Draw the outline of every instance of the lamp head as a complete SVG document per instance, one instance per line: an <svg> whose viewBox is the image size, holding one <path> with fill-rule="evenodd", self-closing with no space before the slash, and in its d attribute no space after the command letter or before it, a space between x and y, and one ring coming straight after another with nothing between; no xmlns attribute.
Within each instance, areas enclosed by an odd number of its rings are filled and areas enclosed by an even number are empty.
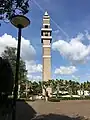
<svg viewBox="0 0 90 120"><path fill-rule="evenodd" d="M19 28L23 28L27 27L30 23L30 21L26 16L20 15L14 15L16 16L12 17L10 21L12 25L13 24L15 27Z"/></svg>

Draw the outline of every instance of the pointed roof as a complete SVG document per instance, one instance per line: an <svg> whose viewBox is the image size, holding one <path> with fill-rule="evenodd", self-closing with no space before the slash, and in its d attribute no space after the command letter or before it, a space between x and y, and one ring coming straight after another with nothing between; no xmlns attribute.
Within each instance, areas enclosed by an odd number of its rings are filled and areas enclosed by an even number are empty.
<svg viewBox="0 0 90 120"><path fill-rule="evenodd" d="M44 15L47 16L48 16L48 12L46 11Z"/></svg>

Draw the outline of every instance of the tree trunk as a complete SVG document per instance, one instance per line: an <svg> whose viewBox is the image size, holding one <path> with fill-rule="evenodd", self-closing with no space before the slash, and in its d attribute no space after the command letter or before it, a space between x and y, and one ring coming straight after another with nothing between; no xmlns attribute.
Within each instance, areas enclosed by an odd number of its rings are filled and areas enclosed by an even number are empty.
<svg viewBox="0 0 90 120"><path fill-rule="evenodd" d="M28 88L27 84L28 85L26 81L26 99L27 97L27 86Z"/></svg>
<svg viewBox="0 0 90 120"><path fill-rule="evenodd" d="M18 86L18 98L20 98L20 83Z"/></svg>

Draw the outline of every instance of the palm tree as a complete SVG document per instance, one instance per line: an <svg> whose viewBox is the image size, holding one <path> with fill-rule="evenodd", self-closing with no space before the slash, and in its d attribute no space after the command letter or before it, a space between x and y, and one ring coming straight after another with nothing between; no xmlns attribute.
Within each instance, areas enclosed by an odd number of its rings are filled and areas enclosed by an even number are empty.
<svg viewBox="0 0 90 120"><path fill-rule="evenodd" d="M20 92L19 93L21 98L24 97L26 97L24 93L26 88L26 84L25 81L21 81L19 82L20 88Z"/></svg>
<svg viewBox="0 0 90 120"><path fill-rule="evenodd" d="M83 92L83 97L84 95L84 85L85 84L81 83L80 87Z"/></svg>
<svg viewBox="0 0 90 120"><path fill-rule="evenodd" d="M53 79L51 80L50 81L50 85L52 89L52 92L54 92L56 88L56 84L54 79Z"/></svg>
<svg viewBox="0 0 90 120"><path fill-rule="evenodd" d="M73 81L69 80L68 91L71 97L72 97L72 82Z"/></svg>
<svg viewBox="0 0 90 120"><path fill-rule="evenodd" d="M72 94L77 95L77 91L79 88L79 86L77 82L73 81L72 80L72 85L71 86L72 90Z"/></svg>
<svg viewBox="0 0 90 120"><path fill-rule="evenodd" d="M87 86L89 87L87 89L90 93L90 82L88 80L87 82Z"/></svg>
<svg viewBox="0 0 90 120"><path fill-rule="evenodd" d="M38 94L42 94L42 82L40 80L38 83L38 87L37 88Z"/></svg>
<svg viewBox="0 0 90 120"><path fill-rule="evenodd" d="M47 89L50 88L51 90L51 94L49 94L50 96L48 97L50 97L55 87L55 83L54 80L49 80L47 81L43 81L42 84L42 88L44 97L46 97L46 93L48 92Z"/></svg>
<svg viewBox="0 0 90 120"><path fill-rule="evenodd" d="M31 82L27 80L25 82L25 88L26 98L29 98L29 93Z"/></svg>
<svg viewBox="0 0 90 120"><path fill-rule="evenodd" d="M88 90L88 86L87 82L84 82L84 90Z"/></svg>
<svg viewBox="0 0 90 120"><path fill-rule="evenodd" d="M46 81L42 81L42 87L44 97L46 94L46 90L48 86L47 82Z"/></svg>
<svg viewBox="0 0 90 120"><path fill-rule="evenodd" d="M76 95L78 95L77 91L80 90L80 83L78 82L75 83Z"/></svg>
<svg viewBox="0 0 90 120"><path fill-rule="evenodd" d="M57 92L56 97L59 97L59 93L60 87L60 82L57 78L56 81L56 90Z"/></svg>

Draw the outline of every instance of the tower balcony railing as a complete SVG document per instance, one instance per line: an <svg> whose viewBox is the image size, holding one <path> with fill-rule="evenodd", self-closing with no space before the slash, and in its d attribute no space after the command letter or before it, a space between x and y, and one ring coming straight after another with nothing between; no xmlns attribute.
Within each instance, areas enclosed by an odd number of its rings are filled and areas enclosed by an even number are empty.
<svg viewBox="0 0 90 120"><path fill-rule="evenodd" d="M45 45L44 43L43 47L47 48L51 48L51 45Z"/></svg>
<svg viewBox="0 0 90 120"><path fill-rule="evenodd" d="M41 31L52 31L52 29L50 28L42 28Z"/></svg>
<svg viewBox="0 0 90 120"><path fill-rule="evenodd" d="M52 36L41 36L41 39L52 39Z"/></svg>

